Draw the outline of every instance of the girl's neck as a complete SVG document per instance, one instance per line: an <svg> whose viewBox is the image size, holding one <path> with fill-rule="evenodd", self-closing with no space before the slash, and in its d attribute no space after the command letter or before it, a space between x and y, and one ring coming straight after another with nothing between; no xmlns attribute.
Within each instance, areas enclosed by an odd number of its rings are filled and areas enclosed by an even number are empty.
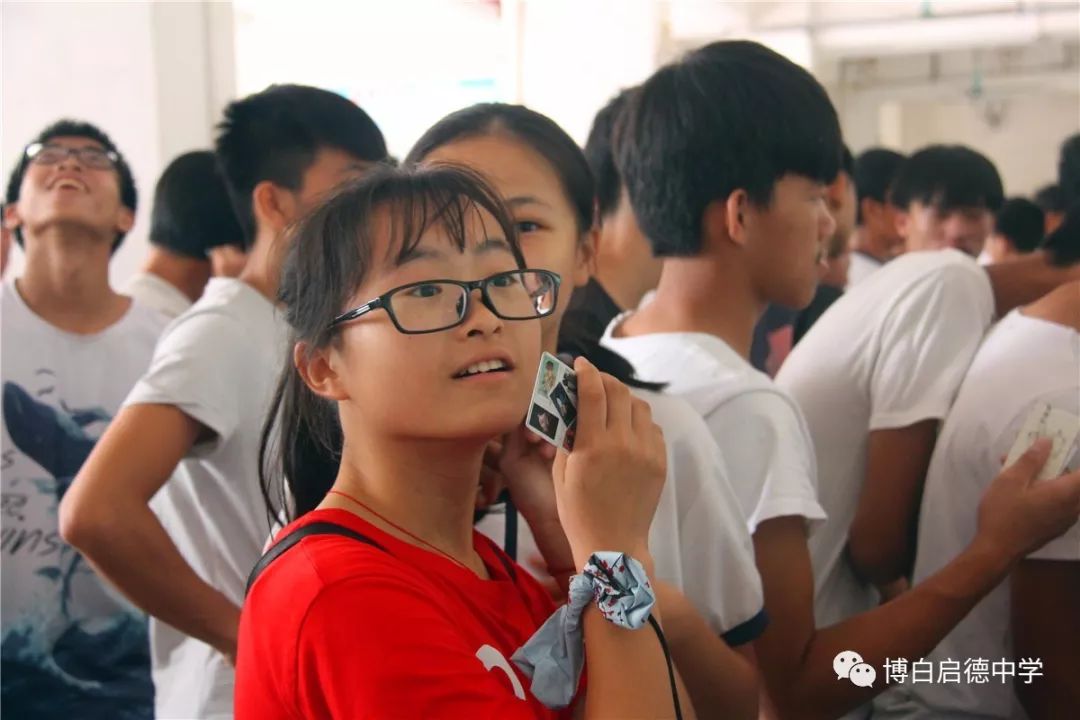
<svg viewBox="0 0 1080 720"><path fill-rule="evenodd" d="M486 570L473 545L473 520L485 442L456 440L407 441L380 436L345 444L338 476L332 488L357 500L360 504L340 495L330 494L318 507L345 509L358 515L398 539L426 550L443 553L485 578Z"/></svg>

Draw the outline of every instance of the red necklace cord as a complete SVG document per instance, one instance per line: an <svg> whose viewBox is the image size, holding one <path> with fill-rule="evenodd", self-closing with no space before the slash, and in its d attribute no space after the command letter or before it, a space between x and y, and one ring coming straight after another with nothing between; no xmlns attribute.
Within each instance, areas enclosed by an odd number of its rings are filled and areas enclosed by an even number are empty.
<svg viewBox="0 0 1080 720"><path fill-rule="evenodd" d="M443 556L470 572L474 572L461 561L399 525L393 522L358 499L346 493L336 489L329 489L328 494L338 495L351 501L395 529Z"/></svg>

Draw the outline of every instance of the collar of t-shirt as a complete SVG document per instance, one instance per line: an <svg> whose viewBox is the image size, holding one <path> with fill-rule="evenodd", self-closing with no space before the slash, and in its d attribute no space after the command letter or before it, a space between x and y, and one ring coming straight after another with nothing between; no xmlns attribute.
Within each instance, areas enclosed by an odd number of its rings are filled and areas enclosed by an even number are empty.
<svg viewBox="0 0 1080 720"><path fill-rule="evenodd" d="M639 378L648 381L667 382L669 391L685 396L699 412L707 415L719 404L732 396L752 390L775 390L775 386L767 375L753 368L746 359L720 338L706 333L692 332L654 333L630 337L616 337L615 333L618 327L628 316L629 312L620 315L609 325L600 343L624 357L634 366Z"/></svg>
<svg viewBox="0 0 1080 720"><path fill-rule="evenodd" d="M15 278L7 278L3 283L3 309L6 319L20 321L28 326L39 325L41 330L52 333L68 342L73 342L87 345L106 340L116 334L126 332L127 325L138 321L139 317L156 312L133 301L126 312L111 325L95 333L87 334L70 332L57 327L34 312L26 303L17 288Z"/></svg>
<svg viewBox="0 0 1080 720"><path fill-rule="evenodd" d="M474 530L473 535L473 546L488 570L489 580L483 580L473 572L434 551L422 548L399 539L347 510L330 508L317 510L308 513L282 530L277 537L283 537L293 530L315 522L329 522L341 525L373 540L386 550L390 556L424 572L433 572L453 578L455 582L514 583L507 568L508 557L503 554L491 540Z"/></svg>

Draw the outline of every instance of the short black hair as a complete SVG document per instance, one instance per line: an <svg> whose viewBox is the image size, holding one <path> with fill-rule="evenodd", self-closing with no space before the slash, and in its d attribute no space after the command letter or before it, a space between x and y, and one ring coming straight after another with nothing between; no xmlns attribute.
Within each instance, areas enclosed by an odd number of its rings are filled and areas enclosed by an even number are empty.
<svg viewBox="0 0 1080 720"><path fill-rule="evenodd" d="M618 124L632 94L638 88L629 88L621 91L615 96L596 114L584 148L584 153L595 182L599 220L609 216L617 209L622 187L622 182L615 160L615 150Z"/></svg>
<svg viewBox="0 0 1080 720"><path fill-rule="evenodd" d="M593 227L595 194L593 177L581 149L561 127L547 116L521 105L498 103L479 103L454 112L444 117L426 131L410 150L404 161L406 165L417 165L438 148L463 139L501 132L519 140L545 159L557 175L566 197L574 211L579 232L586 233Z"/></svg>
<svg viewBox="0 0 1080 720"><path fill-rule="evenodd" d="M854 158L852 152L846 144L842 144L841 158L839 171L845 174L850 178L854 179Z"/></svg>
<svg viewBox="0 0 1080 720"><path fill-rule="evenodd" d="M1007 200L995 215L995 233L1008 239L1019 253L1028 253L1037 249L1044 236L1044 212L1037 204L1025 198L1018 197Z"/></svg>
<svg viewBox="0 0 1080 720"><path fill-rule="evenodd" d="M271 86L264 90L229 104L219 125L215 147L246 242L250 244L254 239L256 229L251 195L257 184L266 180L295 191L300 188L304 172L311 166L318 151L324 148L338 149L362 160L379 162L388 158L384 136L369 115L352 102L338 94L314 87L288 84Z"/></svg>
<svg viewBox="0 0 1080 720"><path fill-rule="evenodd" d="M1060 152L1058 168L1058 182L1062 196L1063 205L1067 208L1080 201L1080 133L1071 136L1063 142Z"/></svg>
<svg viewBox="0 0 1080 720"><path fill-rule="evenodd" d="M1059 213L1064 212L1066 209L1063 199L1060 186L1055 183L1051 183L1040 188L1033 196L1034 202L1046 213L1054 212Z"/></svg>
<svg viewBox="0 0 1080 720"><path fill-rule="evenodd" d="M198 259L206 259L208 250L223 245L231 244L245 247L244 236L229 198L227 189L215 155L211 150L199 150L180 155L167 166L156 184L149 236L150 243L182 256Z"/></svg>
<svg viewBox="0 0 1080 720"><path fill-rule="evenodd" d="M906 157L901 153L883 148L872 148L862 152L854 162L854 171L853 175L857 194L857 223L862 224L861 204L866 197L880 203L884 203L890 200L889 189Z"/></svg>
<svg viewBox="0 0 1080 720"><path fill-rule="evenodd" d="M692 256L700 251L704 210L712 202L726 197L739 188L745 190L753 203L764 206L771 202L775 183L790 172L826 184L836 177L841 162L842 142L838 116L823 87L809 72L774 51L751 41L722 41L707 45L654 73L633 96L625 112L617 156L618 167L640 225L656 256Z"/></svg>
<svg viewBox="0 0 1080 720"><path fill-rule="evenodd" d="M1066 211L1062 223L1044 239L1040 247L1049 257L1052 264L1059 266L1068 266L1080 262L1080 201L1073 203Z"/></svg>
<svg viewBox="0 0 1080 720"><path fill-rule="evenodd" d="M106 133L96 126L88 122L70 119L62 119L44 128L28 145L36 143L46 143L53 138L62 137L76 137L90 139L118 156L115 166L118 176L121 203L134 213L137 208L138 193L132 172L124 156ZM18 201L22 182L29 161L24 151L9 177L5 195L5 206L13 204ZM125 232L118 232L111 249L114 254L125 236ZM22 227L14 229L15 240L22 248L24 241Z"/></svg>
<svg viewBox="0 0 1080 720"><path fill-rule="evenodd" d="M982 208L995 213L1004 203L1004 191L1001 178L994 164L984 155L968 147L960 145L931 145L916 152L901 165L890 190L890 201L898 207L906 211L911 204L917 202L946 212L962 208Z"/></svg>

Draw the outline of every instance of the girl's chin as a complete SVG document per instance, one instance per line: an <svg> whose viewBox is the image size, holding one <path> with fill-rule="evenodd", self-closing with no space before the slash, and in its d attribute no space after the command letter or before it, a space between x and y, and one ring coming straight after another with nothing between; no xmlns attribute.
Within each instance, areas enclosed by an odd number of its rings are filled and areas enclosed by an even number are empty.
<svg viewBox="0 0 1080 720"><path fill-rule="evenodd" d="M447 439L455 439L465 442L473 441L484 442L498 438L524 425L526 407L519 409L515 408L497 413L486 413L482 416L466 412L446 425L447 431L443 436Z"/></svg>

